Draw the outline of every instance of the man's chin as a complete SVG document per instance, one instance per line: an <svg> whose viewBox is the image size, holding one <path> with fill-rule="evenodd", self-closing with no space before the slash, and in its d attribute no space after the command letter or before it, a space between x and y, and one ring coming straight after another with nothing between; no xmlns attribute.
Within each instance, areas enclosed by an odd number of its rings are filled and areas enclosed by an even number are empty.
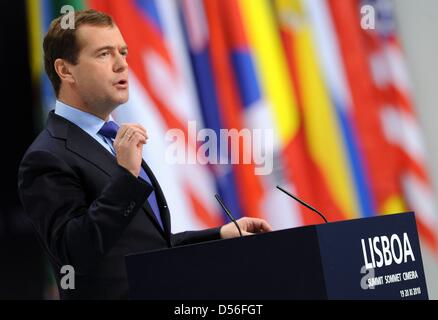
<svg viewBox="0 0 438 320"><path fill-rule="evenodd" d="M117 105L121 105L127 103L129 99L129 93L125 93L127 94L120 95L116 97L115 102Z"/></svg>

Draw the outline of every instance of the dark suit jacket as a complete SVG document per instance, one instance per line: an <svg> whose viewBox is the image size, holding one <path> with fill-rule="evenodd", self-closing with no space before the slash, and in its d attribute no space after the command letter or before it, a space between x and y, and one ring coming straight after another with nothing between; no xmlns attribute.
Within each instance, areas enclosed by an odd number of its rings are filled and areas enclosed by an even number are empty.
<svg viewBox="0 0 438 320"><path fill-rule="evenodd" d="M76 125L52 112L49 115L47 126L36 139L26 152L19 168L19 194L24 207L32 222L41 243L48 254L56 276L61 299L112 299L129 298L124 256L128 254L211 240L220 239L219 228L171 234L169 210L163 192L149 167L143 161L143 167L150 178L155 189L164 229L162 230L146 200L152 189L151 185L139 178L135 178L129 171L117 164L116 158L94 139ZM60 286L60 280L64 274L60 274L62 265L72 265L75 271L75 290L63 290ZM157 270L157 275L166 281L166 275Z"/></svg>

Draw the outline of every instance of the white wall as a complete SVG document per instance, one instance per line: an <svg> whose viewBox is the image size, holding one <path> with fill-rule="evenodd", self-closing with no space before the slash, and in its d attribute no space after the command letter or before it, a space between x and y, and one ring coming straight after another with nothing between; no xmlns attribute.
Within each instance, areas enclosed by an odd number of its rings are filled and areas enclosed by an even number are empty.
<svg viewBox="0 0 438 320"><path fill-rule="evenodd" d="M413 97L420 123L423 129L425 143L429 154L429 170L435 190L438 191L438 128L437 124L438 120L438 39L437 35L438 29L438 0L394 0L401 42L404 49L413 89ZM430 299L438 299L438 254L434 258L426 248L422 247L423 260L426 274ZM436 228L438 234L438 226Z"/></svg>

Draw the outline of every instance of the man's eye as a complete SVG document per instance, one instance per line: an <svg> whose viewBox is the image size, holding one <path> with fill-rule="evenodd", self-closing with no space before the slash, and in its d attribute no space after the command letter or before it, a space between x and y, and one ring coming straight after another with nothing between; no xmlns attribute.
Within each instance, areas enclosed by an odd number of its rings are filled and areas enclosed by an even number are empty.
<svg viewBox="0 0 438 320"><path fill-rule="evenodd" d="M128 51L125 51L121 52L122 55L126 57L128 55Z"/></svg>
<svg viewBox="0 0 438 320"><path fill-rule="evenodd" d="M109 55L109 53L107 50L106 52L102 52L99 56L104 57Z"/></svg>

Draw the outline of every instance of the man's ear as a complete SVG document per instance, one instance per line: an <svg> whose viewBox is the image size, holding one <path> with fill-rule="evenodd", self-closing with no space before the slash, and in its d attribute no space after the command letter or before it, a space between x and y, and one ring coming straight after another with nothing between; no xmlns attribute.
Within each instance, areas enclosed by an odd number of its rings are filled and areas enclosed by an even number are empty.
<svg viewBox="0 0 438 320"><path fill-rule="evenodd" d="M59 58L55 60L54 65L55 70L61 80L62 81L73 84L74 82L75 84L75 79L70 69L72 65L63 59Z"/></svg>

